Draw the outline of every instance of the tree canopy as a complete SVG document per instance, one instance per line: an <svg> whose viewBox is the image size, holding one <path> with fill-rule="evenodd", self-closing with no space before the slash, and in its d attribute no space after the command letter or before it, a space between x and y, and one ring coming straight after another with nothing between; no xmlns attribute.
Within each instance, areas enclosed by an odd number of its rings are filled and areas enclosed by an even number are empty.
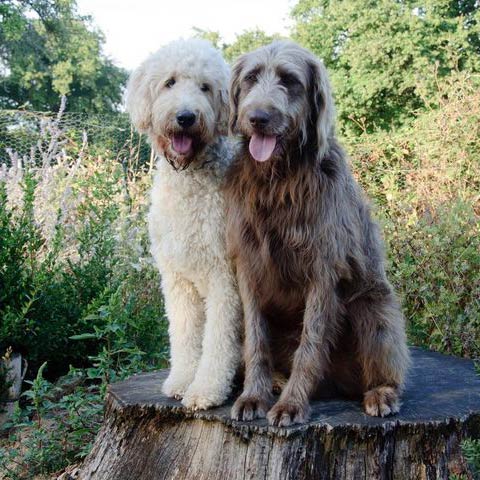
<svg viewBox="0 0 480 480"><path fill-rule="evenodd" d="M231 63L239 56L242 54L268 44L276 39L281 38L279 34L269 35L258 28L244 31L236 36L235 40L230 44L223 42L220 33L215 31L205 30L198 28L194 28L195 35L210 41L215 47L221 50L226 60Z"/></svg>
<svg viewBox="0 0 480 480"><path fill-rule="evenodd" d="M122 90L128 74L106 57L102 51L104 40L102 33L92 26L90 17L82 16L78 13L75 0L3 0L0 4L0 108L16 108L23 106L37 110L57 110L61 95L68 95L68 107L71 111L94 112L107 112L116 110L121 101Z"/></svg>
<svg viewBox="0 0 480 480"><path fill-rule="evenodd" d="M365 128L370 131L376 127L387 128L401 124L417 110L423 107L433 95L437 83L455 70L466 70L477 73L480 69L480 4L475 0L299 0L291 12L295 22L292 37L322 58L330 73L336 96L340 122L347 129Z"/></svg>
<svg viewBox="0 0 480 480"><path fill-rule="evenodd" d="M226 59L231 62L236 58L242 54L268 44L281 37L277 34L269 35L258 29L254 29L252 30L246 30L239 35L237 35L235 40L231 45L224 45L223 52Z"/></svg>

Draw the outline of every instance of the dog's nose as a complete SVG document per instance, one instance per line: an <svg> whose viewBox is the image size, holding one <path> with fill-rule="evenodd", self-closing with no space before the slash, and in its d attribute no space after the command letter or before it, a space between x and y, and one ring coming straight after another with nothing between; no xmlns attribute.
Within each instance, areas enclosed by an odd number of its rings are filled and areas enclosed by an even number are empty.
<svg viewBox="0 0 480 480"><path fill-rule="evenodd" d="M255 127L264 127L269 123L271 116L268 112L261 110L255 110L249 114L249 120L251 125Z"/></svg>
<svg viewBox="0 0 480 480"><path fill-rule="evenodd" d="M192 112L187 110L183 110L183 111L178 112L176 116L177 122L180 126L184 127L188 127L192 126L195 122L196 118L196 115Z"/></svg>

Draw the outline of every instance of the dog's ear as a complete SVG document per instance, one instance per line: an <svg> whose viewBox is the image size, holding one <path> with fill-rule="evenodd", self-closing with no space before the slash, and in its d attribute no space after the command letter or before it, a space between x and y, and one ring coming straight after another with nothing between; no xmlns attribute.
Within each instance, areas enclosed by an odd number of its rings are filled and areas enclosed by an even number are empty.
<svg viewBox="0 0 480 480"><path fill-rule="evenodd" d="M315 131L318 155L319 161L323 158L329 147L329 140L333 133L334 125L335 112L332 94L327 72L322 62L316 59L312 59L309 63L310 77L309 93L310 107L310 115L309 122Z"/></svg>
<svg viewBox="0 0 480 480"><path fill-rule="evenodd" d="M219 101L218 110L216 124L217 133L220 135L228 135L229 115L230 110L229 105L229 96L227 88L220 88L218 96L218 103Z"/></svg>
<svg viewBox="0 0 480 480"><path fill-rule="evenodd" d="M230 86L230 107L229 128L229 132L231 135L235 134L238 116L238 108L240 92L241 75L244 67L244 58L242 55L235 63L233 67L232 72Z"/></svg>
<svg viewBox="0 0 480 480"><path fill-rule="evenodd" d="M152 101L149 83L145 64L141 64L131 75L127 84L126 95L126 107L133 124L140 133L147 133L151 125L151 107Z"/></svg>

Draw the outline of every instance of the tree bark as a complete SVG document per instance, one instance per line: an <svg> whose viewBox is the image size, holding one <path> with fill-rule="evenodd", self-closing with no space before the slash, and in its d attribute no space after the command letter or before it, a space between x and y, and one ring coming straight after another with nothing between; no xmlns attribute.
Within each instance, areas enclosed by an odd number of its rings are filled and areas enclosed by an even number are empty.
<svg viewBox="0 0 480 480"><path fill-rule="evenodd" d="M480 377L475 373L473 362L412 348L413 365L410 372L400 414L382 419L369 417L363 413L360 403L339 399L312 402L312 419L308 424L285 428L268 427L266 421L236 422L231 420L229 414L231 402L222 407L202 412L188 412L176 401L164 397L159 391L167 371L142 374L111 386L106 401L105 422L81 471L80 479L115 480L133 480L202 479L208 480L263 479L305 480L310 479L447 479L454 474L472 478L461 451L460 443L467 437L480 438Z"/></svg>

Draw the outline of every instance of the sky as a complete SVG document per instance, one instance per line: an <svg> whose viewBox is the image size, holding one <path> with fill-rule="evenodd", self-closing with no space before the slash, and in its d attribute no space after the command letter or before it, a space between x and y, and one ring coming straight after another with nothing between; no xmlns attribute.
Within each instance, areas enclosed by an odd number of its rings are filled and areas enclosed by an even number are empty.
<svg viewBox="0 0 480 480"><path fill-rule="evenodd" d="M170 0L76 0L80 14L92 15L94 23L103 31L106 38L104 52L119 65L130 70L139 65L144 58L164 44L177 38L192 36L193 27L219 32L223 40L228 43L234 40L236 35L247 29L259 28L269 34L273 33L288 34L289 11L296 2L292 0Z"/></svg>

